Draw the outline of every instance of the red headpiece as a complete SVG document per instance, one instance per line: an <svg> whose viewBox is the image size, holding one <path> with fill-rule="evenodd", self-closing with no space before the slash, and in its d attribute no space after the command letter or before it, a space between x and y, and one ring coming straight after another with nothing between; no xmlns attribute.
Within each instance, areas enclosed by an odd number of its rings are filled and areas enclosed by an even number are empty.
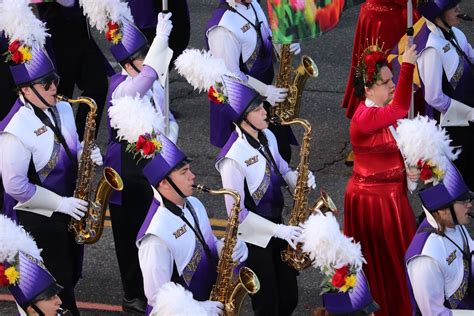
<svg viewBox="0 0 474 316"><path fill-rule="evenodd" d="M380 74L381 62L388 66L387 60L387 56L383 50L383 48L376 43L371 45L364 49L362 53L359 57L358 63L356 67L356 77L361 78L363 81L365 86L369 87L375 83L380 78Z"/></svg>

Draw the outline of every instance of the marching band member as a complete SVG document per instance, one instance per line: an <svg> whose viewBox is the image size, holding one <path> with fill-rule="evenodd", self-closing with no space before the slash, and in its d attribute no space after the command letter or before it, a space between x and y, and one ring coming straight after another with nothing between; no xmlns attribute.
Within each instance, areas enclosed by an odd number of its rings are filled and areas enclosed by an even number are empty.
<svg viewBox="0 0 474 316"><path fill-rule="evenodd" d="M65 102L57 102L55 97L59 78L49 57L43 47L46 34L43 24L34 15L27 0L5 0L0 5L0 27L10 39L9 52L11 63L10 70L19 95L10 112L0 124L0 170L6 195L4 209L5 214L17 220L35 239L39 247L43 249L43 257L46 267L64 288L60 295L63 305L75 315L79 315L75 301L74 288L81 276L82 262L82 247L76 244L73 235L67 228L71 218L80 219L87 209L87 202L73 197L77 173L78 158L81 154L82 148L79 142L71 106ZM92 150L91 159L98 165L102 165L102 157L98 148ZM23 23L19 25L17 16L22 16Z"/></svg>
<svg viewBox="0 0 474 316"><path fill-rule="evenodd" d="M149 47L146 38L133 23L133 19L127 4L119 0L113 1L81 1L84 11L88 16L91 24L100 30L106 31L106 38L112 42L111 53L123 68L122 72L113 76L110 81L108 103L109 121L109 141L104 165L114 168L121 175L124 185L123 191L113 193L110 199L110 211L117 258L119 266L124 294L122 306L125 311L145 313L146 300L135 241L138 232L144 220L153 197L153 193L142 173L142 169L146 160L139 161L127 152L128 142L121 140L119 129L125 130L132 120L138 126L143 126L137 115L145 113L145 109L126 110L117 116L123 118L112 125L111 112L122 112L114 108L120 99L131 99L138 95L143 101L136 102L132 100L130 106L144 104L150 105L153 109L148 112L155 120L152 125L154 131L165 132L164 95L164 77L173 53L168 47L168 37L172 28L170 18L171 14L159 14L155 38ZM178 135L178 126L172 115L170 115L170 133L169 138L176 143ZM104 21L108 21L107 25L103 25Z"/></svg>
<svg viewBox="0 0 474 316"><path fill-rule="evenodd" d="M428 20L414 40L421 53L417 63L425 102L427 106L425 110L427 115L434 116L447 131L455 146L461 146L463 151L455 163L471 191L474 190L474 126L474 69L474 51L463 32L456 28L460 21L457 15L461 13L459 5L460 0L429 0L420 3L417 10Z"/></svg>
<svg viewBox="0 0 474 316"><path fill-rule="evenodd" d="M214 57L222 59L230 72L236 75L264 97L266 101L273 106L277 103L284 101L287 95L287 89L271 85L274 76L273 67L273 45L271 39L271 32L268 22L260 5L257 1L249 0L220 0L220 5L214 12L206 27L206 36L209 49ZM210 114L211 118L211 144L221 148L225 143L232 130L222 129L226 128L219 124L218 120L224 108L211 102ZM291 149L290 144L298 145L289 127L270 124L270 129L277 137L280 154L288 162L291 158ZM290 51L295 55L300 53L301 49L298 42L290 45Z"/></svg>
<svg viewBox="0 0 474 316"><path fill-rule="evenodd" d="M185 315L184 310L188 310L193 314L200 314L195 310L191 309L185 302L177 300L174 296L160 294L160 288L170 289L168 282L175 282L191 292L199 310L204 309L206 315L214 315L221 314L223 306L220 302L209 301L209 296L217 275L218 252L222 249L223 243L214 236L205 207L198 199L192 196L195 176L190 169L190 161L180 149L164 136L160 135L157 140L160 144L160 152L146 166L143 171L153 189L154 197L149 209L147 217L141 228L137 238L137 244L139 251L140 264L144 278L145 291L150 306L156 315L177 314ZM247 258L247 248L244 242L238 240L232 255L233 261L242 262ZM174 305L174 309L166 309Z"/></svg>
<svg viewBox="0 0 474 316"><path fill-rule="evenodd" d="M101 119L106 100L108 85L107 75L111 76L115 73L96 43L93 38L84 15L77 0L57 0L53 1L44 1L35 5L41 20L45 22L51 37L47 39L46 48L56 66L61 79L57 92L72 99L76 85L82 91L81 95L93 98L97 105L96 126L100 126ZM82 140L86 124L86 118L88 111L88 107L80 106L76 114L76 124L80 141ZM100 128L97 128L95 134L96 137ZM65 47L72 47L66 50Z"/></svg>
<svg viewBox="0 0 474 316"><path fill-rule="evenodd" d="M71 313L61 308L61 300L58 295L63 289L45 267L41 258L40 251L32 237L23 228L19 226L6 216L0 215L0 251L0 286L7 286L10 292L14 298L21 316L25 315L32 316L50 316L67 315Z"/></svg>
<svg viewBox="0 0 474 316"><path fill-rule="evenodd" d="M244 84L225 76L223 82L228 98L227 104L220 104L230 109L220 118L224 123L235 124L235 130L217 157L216 167L221 175L223 187L233 189L241 195L241 206L239 232L239 238L248 243L249 253L246 265L255 272L261 283L260 291L251 296L253 308L256 315L290 315L296 307L298 298L297 272L281 259L281 251L289 245L295 247L295 241L301 231L299 227L282 225L283 196L280 187L286 182L293 189L296 183L297 172L291 170L278 152L277 142L273 133L268 130L267 114L263 106L263 98L256 91ZM226 196L225 200L228 214L232 208L233 200ZM310 172L307 186L315 188L314 176Z"/></svg>
<svg viewBox="0 0 474 316"><path fill-rule="evenodd" d="M406 168L396 142L388 128L407 115L409 109L414 65L417 57L414 45L406 49L403 58L403 63L398 84L396 88L392 80L393 75L388 67L385 54L377 46L369 46L361 57L355 74L354 85L359 96L365 96L365 100L357 108L351 121L350 130L350 138L355 157L354 162L353 173L346 188L344 204L344 233L360 242L367 265L364 269L374 298L380 305L379 315L407 315L411 309L402 258L416 229L416 221L407 196L407 177L416 183L420 172L415 168Z"/></svg>
<svg viewBox="0 0 474 316"><path fill-rule="evenodd" d="M405 255L405 259L410 285L410 292L413 305L412 315L443 315L471 315L474 310L474 272L472 268L472 255L474 248L474 242L465 225L470 223L469 210L472 206L474 193L470 192L461 175L454 165L450 164L442 181L435 185L419 192L426 218L419 227Z"/></svg>

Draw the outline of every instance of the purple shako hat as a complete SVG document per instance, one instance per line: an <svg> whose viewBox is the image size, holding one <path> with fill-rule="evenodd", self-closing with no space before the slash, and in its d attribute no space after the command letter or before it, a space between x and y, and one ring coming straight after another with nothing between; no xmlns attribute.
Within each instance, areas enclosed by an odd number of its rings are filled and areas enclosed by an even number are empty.
<svg viewBox="0 0 474 316"><path fill-rule="evenodd" d="M362 311L368 314L379 310L379 306L372 298L367 280L362 270L357 273L357 281L355 287L350 291L343 293L326 293L322 295L324 308L330 313L335 314L342 314Z"/></svg>
<svg viewBox="0 0 474 316"><path fill-rule="evenodd" d="M14 285L9 286L10 291L18 304L25 310L28 306L37 301L47 299L61 291L63 288L55 282L56 281L44 266L42 262L31 256L20 251L18 254L18 258L16 268L19 273L19 281Z"/></svg>
<svg viewBox="0 0 474 316"><path fill-rule="evenodd" d="M222 147L227 141L234 129L232 124L238 122L249 111L261 104L265 100L262 96L250 87L234 78L227 76L223 76L223 84L225 88L225 93L229 102L217 105L210 105L213 107L219 107L220 109L214 109L215 115L211 121L211 143L218 147Z"/></svg>
<svg viewBox="0 0 474 316"><path fill-rule="evenodd" d="M441 15L445 11L456 6L462 0L426 0L424 1L419 1L418 10L424 17L434 23L435 18Z"/></svg>
<svg viewBox="0 0 474 316"><path fill-rule="evenodd" d="M430 212L435 212L440 209L448 206L455 201L472 199L474 196L465 183L460 173L454 165L450 162L443 179L440 183L429 188L423 190L419 192L419 195L424 207Z"/></svg>
<svg viewBox="0 0 474 316"><path fill-rule="evenodd" d="M28 85L33 82L38 81L56 72L53 64L47 53L43 48L39 47L32 47L31 50L32 58L28 61L23 63L17 64L10 66L10 70L15 84L20 87Z"/></svg>
<svg viewBox="0 0 474 316"><path fill-rule="evenodd" d="M116 44L111 46L110 50L116 61L120 63L129 59L133 58L133 55L140 51L143 48L148 45L147 39L141 31L132 23L124 19L122 22L121 29L122 39Z"/></svg>
<svg viewBox="0 0 474 316"><path fill-rule="evenodd" d="M159 141L163 144L160 153L156 154L154 158L144 167L143 172L144 175L152 186L156 187L159 183L162 180L174 169L181 163L191 161L186 156L184 152L177 147L174 143L165 136L161 134L159 137Z"/></svg>

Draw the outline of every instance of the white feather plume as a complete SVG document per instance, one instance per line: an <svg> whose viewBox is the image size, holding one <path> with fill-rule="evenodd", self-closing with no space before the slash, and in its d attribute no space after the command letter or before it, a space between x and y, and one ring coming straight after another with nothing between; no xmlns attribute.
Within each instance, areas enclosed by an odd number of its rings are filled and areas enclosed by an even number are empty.
<svg viewBox="0 0 474 316"><path fill-rule="evenodd" d="M451 140L447 134L446 130L437 125L436 121L425 116L418 116L413 119L403 119L398 121L398 126L396 130L398 135L397 143L403 155L408 166L415 166L419 160L431 160L439 169L446 170L449 160L455 160L459 155L461 150L454 147L450 146Z"/></svg>
<svg viewBox="0 0 474 316"><path fill-rule="evenodd" d="M180 75L183 76L194 89L200 92L209 90L209 88L217 82L222 82L221 76L226 75L232 75L232 73L227 69L223 60L222 59L213 57L209 51L196 49L187 49L175 60L175 67Z"/></svg>
<svg viewBox="0 0 474 316"><path fill-rule="evenodd" d="M40 251L32 237L20 226L19 226L9 218L4 215L0 215L0 263L6 261L10 263L14 262L15 258L19 251L29 254L39 260L41 260Z"/></svg>
<svg viewBox="0 0 474 316"><path fill-rule="evenodd" d="M327 213L324 215L320 212L310 216L306 222L302 224L303 230L301 237L303 244L303 251L307 252L313 261L313 266L320 269L325 268L330 270L339 268L348 264L353 266L359 270L366 261L363 257L361 251L361 247L359 243L354 242L353 238L345 236L340 230L339 224L332 213Z"/></svg>
<svg viewBox="0 0 474 316"><path fill-rule="evenodd" d="M107 24L109 21L118 22L122 22L123 20L127 20L131 23L133 23L133 18L128 4L119 0L78 0L83 9L84 14L88 17L90 25L102 32L105 32L107 29Z"/></svg>
<svg viewBox="0 0 474 316"><path fill-rule="evenodd" d="M130 143L136 142L141 134L162 131L164 130L165 122L164 117L160 115L150 101L146 96L142 98L137 94L135 97L127 96L110 100L113 106L109 107L108 111L111 127L117 129L117 136L119 140L125 140Z"/></svg>
<svg viewBox="0 0 474 316"><path fill-rule="evenodd" d="M190 315L206 315L208 314L205 309L201 306L199 302L194 299L191 292L186 290L180 285L173 282L166 283L159 289L155 299L156 303L151 313L152 316L165 315L181 315L185 316Z"/></svg>
<svg viewBox="0 0 474 316"><path fill-rule="evenodd" d="M46 32L45 23L38 19L34 14L31 7L29 5L29 0L4 0L0 2L0 31L4 31L5 35L9 38L10 43L17 39L23 44L25 44L30 47L44 47L46 36L51 36Z"/></svg>

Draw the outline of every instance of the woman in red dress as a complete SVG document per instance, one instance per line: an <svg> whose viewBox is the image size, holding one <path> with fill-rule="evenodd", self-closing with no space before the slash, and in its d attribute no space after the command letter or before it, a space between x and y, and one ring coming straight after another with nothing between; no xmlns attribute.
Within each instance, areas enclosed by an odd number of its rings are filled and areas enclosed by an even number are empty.
<svg viewBox="0 0 474 316"><path fill-rule="evenodd" d="M406 116L410 105L411 89L416 52L414 46L405 51L399 81L396 90L392 78L392 74L387 65L386 57L379 47L372 46L365 50L355 73L354 83L359 96L365 96L366 100L361 102L353 116L350 127L350 137L355 158L353 172L346 189L344 208L344 233L361 243L363 254L367 261L365 271L374 299L381 307L377 315L410 315L411 308L404 268L404 254L416 230L415 218L407 196L406 176L413 181L418 181L419 172L415 169L405 170L404 162L389 128L398 120Z"/></svg>
<svg viewBox="0 0 474 316"><path fill-rule="evenodd" d="M351 119L362 98L355 95L353 80L354 72L360 54L362 49L367 46L367 42L371 44L377 41L379 45L383 45L383 50L391 50L399 41L406 31L407 27L407 12L406 8L407 0L367 0L361 7L356 28L353 47L351 67L342 106L347 109L346 116ZM414 23L418 20L419 16L418 12L414 8ZM412 7L416 8L416 4Z"/></svg>

